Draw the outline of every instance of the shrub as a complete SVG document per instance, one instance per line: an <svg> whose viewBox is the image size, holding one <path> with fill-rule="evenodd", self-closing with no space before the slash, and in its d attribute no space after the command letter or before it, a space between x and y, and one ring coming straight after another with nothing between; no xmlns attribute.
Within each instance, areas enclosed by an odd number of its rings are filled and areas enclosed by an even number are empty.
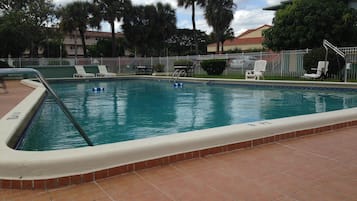
<svg viewBox="0 0 357 201"><path fill-rule="evenodd" d="M48 63L48 65L55 65L59 66L60 65L70 65L70 62L66 60L61 60L63 61L59 60L49 60Z"/></svg>
<svg viewBox="0 0 357 201"><path fill-rule="evenodd" d="M323 48L315 48L317 49L313 49L308 53L304 55L304 69L309 73L311 73L311 68L316 68L318 63L318 61L324 61L325 59L325 49ZM327 59L329 62L328 70L328 74L338 74L343 68L345 64L345 62L343 58L336 54L331 50L329 50L329 53Z"/></svg>
<svg viewBox="0 0 357 201"><path fill-rule="evenodd" d="M0 61L0 68L9 68L9 67L8 63L4 61Z"/></svg>
<svg viewBox="0 0 357 201"><path fill-rule="evenodd" d="M202 68L206 71L208 75L221 75L225 69L226 67L226 60L222 59L212 59L210 60L205 60L200 63Z"/></svg>
<svg viewBox="0 0 357 201"><path fill-rule="evenodd" d="M27 59L26 59L19 61L20 60L16 60L14 63L15 66L23 67L32 66L39 66L39 61L38 59L34 60L29 59L29 60Z"/></svg>
<svg viewBox="0 0 357 201"><path fill-rule="evenodd" d="M153 67L154 71L157 72L163 72L164 70L164 66L165 68L164 64L158 63L159 64L155 64Z"/></svg>
<svg viewBox="0 0 357 201"><path fill-rule="evenodd" d="M174 62L174 66L192 66L193 64L194 63L190 60L178 60Z"/></svg>

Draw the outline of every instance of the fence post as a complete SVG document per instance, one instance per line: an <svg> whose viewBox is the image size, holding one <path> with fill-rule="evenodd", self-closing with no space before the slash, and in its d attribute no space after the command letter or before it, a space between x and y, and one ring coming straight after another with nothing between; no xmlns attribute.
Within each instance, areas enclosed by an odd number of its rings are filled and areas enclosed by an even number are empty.
<svg viewBox="0 0 357 201"><path fill-rule="evenodd" d="M284 51L282 51L280 52L281 56L280 69L280 76L283 77L283 68L285 57L284 59L285 56Z"/></svg>
<svg viewBox="0 0 357 201"><path fill-rule="evenodd" d="M117 73L120 73L121 71L121 67L120 56L118 56L118 69Z"/></svg>
<svg viewBox="0 0 357 201"><path fill-rule="evenodd" d="M227 66L228 64L228 57L229 59L227 52L225 55L226 63ZM225 75L228 75L228 70L229 72L228 68L226 68Z"/></svg>

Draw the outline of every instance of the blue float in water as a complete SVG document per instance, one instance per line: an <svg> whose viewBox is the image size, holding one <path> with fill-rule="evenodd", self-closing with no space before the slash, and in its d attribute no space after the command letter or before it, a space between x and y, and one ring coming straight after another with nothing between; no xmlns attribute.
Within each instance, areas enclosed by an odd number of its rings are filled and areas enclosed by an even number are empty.
<svg viewBox="0 0 357 201"><path fill-rule="evenodd" d="M92 88L92 91L96 92L103 91L104 91L104 88L100 87L96 87Z"/></svg>
<svg viewBox="0 0 357 201"><path fill-rule="evenodd" d="M183 88L183 83L176 83L178 82L174 83L173 87L176 88Z"/></svg>

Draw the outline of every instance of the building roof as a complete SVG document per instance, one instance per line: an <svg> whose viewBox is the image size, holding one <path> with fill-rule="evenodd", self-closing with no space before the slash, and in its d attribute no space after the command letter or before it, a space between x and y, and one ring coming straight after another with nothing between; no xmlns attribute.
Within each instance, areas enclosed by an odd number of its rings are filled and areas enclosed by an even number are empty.
<svg viewBox="0 0 357 201"><path fill-rule="evenodd" d="M263 36L257 37L245 37L248 35L260 29L265 28L269 28L273 26L267 25L266 24L254 29L250 29L244 32L238 36L231 40L227 40L224 42L224 46L232 46L239 45L256 44L260 44L263 42L264 38ZM216 43L213 43L208 45L209 47L216 46Z"/></svg>

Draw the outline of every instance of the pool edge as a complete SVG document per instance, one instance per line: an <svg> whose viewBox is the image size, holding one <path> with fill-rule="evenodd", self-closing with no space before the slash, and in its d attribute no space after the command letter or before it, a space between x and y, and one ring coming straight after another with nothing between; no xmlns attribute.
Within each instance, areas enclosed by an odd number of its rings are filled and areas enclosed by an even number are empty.
<svg viewBox="0 0 357 201"><path fill-rule="evenodd" d="M203 157L207 155L239 149L252 147L281 140L329 131L357 125L357 108L293 117L235 125L189 132L191 135L174 134L170 136L163 136L147 139L82 148L56 151L35 152L17 151L5 146L1 140L0 155L0 188L29 189L49 189L68 185L88 182L128 172L194 158ZM18 105L24 107L22 102ZM308 117L310 122L305 122Z"/></svg>

